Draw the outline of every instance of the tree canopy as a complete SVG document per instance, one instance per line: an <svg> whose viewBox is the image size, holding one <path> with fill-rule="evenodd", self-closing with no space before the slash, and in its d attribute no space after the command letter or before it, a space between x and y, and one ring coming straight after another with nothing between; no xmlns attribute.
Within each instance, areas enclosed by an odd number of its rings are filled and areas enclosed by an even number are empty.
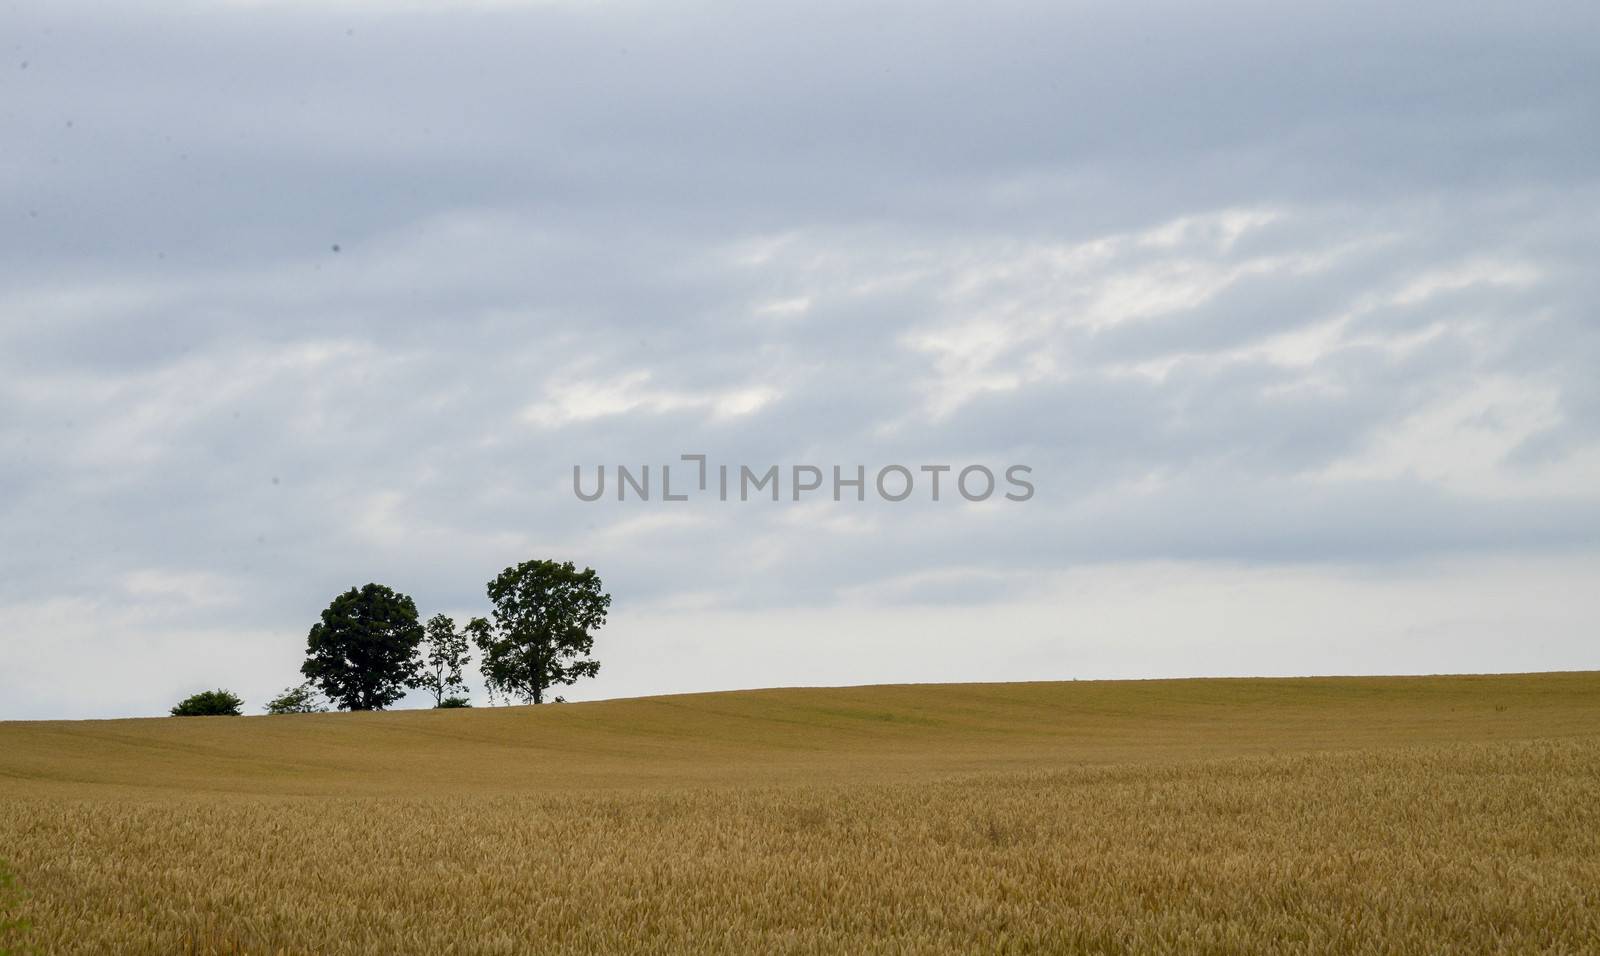
<svg viewBox="0 0 1600 956"><path fill-rule="evenodd" d="M601 664L588 656L593 648L593 632L604 625L611 600L594 569L577 570L573 563L537 560L507 568L486 586L493 607L492 620L472 618L466 628L481 653L480 668L490 693L537 704L545 702L547 690L556 685L571 685L580 678L596 676Z"/></svg>
<svg viewBox="0 0 1600 956"><path fill-rule="evenodd" d="M371 583L336 596L307 635L307 657L301 673L339 708L351 710L379 710L401 699L416 679L419 665L418 648L425 634L412 599L385 586Z"/></svg>

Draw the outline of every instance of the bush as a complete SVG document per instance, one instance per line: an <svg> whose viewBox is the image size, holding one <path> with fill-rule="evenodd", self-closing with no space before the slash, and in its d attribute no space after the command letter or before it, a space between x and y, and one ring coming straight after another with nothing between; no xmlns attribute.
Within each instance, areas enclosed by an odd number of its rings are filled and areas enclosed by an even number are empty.
<svg viewBox="0 0 1600 956"><path fill-rule="evenodd" d="M227 690L219 689L212 691L205 691L190 696L171 709L171 715L179 717L190 716L240 716L243 700Z"/></svg>
<svg viewBox="0 0 1600 956"><path fill-rule="evenodd" d="M435 709L471 708L472 706L468 698L456 696L451 696L443 699L437 704Z"/></svg>
<svg viewBox="0 0 1600 956"><path fill-rule="evenodd" d="M287 688L277 697L269 701L264 709L269 714L322 713L328 709L323 700L310 683L306 682L298 686Z"/></svg>

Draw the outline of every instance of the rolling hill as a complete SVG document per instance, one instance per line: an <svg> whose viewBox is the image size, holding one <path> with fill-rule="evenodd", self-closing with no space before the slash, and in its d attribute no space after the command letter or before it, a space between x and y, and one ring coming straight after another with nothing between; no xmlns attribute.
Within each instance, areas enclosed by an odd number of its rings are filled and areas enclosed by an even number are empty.
<svg viewBox="0 0 1600 956"><path fill-rule="evenodd" d="M1600 673L1489 676L1072 682L777 689L512 708L263 717L0 723L0 861L24 895L0 896L0 946L75 953L966 952L1580 952L1600 934Z"/></svg>
<svg viewBox="0 0 1600 956"><path fill-rule="evenodd" d="M1245 755L1594 734L1600 731L1600 672L1485 676L1047 682L777 689L683 695L529 707L186 719L0 722L0 794L61 793L84 796L111 788L155 793L362 794L481 791L499 792L835 781L913 780L984 771L1059 769L1085 765L1157 763Z"/></svg>

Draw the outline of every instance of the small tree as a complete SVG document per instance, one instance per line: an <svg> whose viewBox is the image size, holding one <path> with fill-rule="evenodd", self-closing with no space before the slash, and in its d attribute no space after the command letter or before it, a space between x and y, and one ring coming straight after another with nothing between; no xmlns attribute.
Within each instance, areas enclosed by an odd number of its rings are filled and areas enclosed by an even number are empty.
<svg viewBox="0 0 1600 956"><path fill-rule="evenodd" d="M305 713L319 713L327 711L327 706L309 681L296 686L287 688L278 696L269 701L264 709L269 714L275 715Z"/></svg>
<svg viewBox="0 0 1600 956"><path fill-rule="evenodd" d="M370 583L359 589L353 588L335 598L307 635L307 659L300 670L336 707L352 710L378 710L400 699L415 680L418 665L417 650L425 634L412 599L385 586Z"/></svg>
<svg viewBox="0 0 1600 956"><path fill-rule="evenodd" d="M484 618L472 618L466 629L481 652L480 668L489 691L536 704L543 703L550 686L573 684L577 679L597 675L601 663L588 657L593 648L593 632L604 625L611 600L593 569L577 570L572 562L529 561L507 569L487 585L487 594L494 606L492 623Z"/></svg>
<svg viewBox="0 0 1600 956"><path fill-rule="evenodd" d="M177 717L200 716L240 716L243 700L227 690L219 689L197 693L185 699L171 709L171 715Z"/></svg>
<svg viewBox="0 0 1600 956"><path fill-rule="evenodd" d="M452 691L458 690L464 693L467 689L462 677L462 671L469 661L469 646L467 633L457 631L454 620L441 612L429 619L426 625L423 664L414 686L426 689L434 696L436 707L444 706L444 701L462 699L451 695Z"/></svg>
<svg viewBox="0 0 1600 956"><path fill-rule="evenodd" d="M472 704L468 698L459 696L453 696L445 698L436 705L436 709L448 709L471 708Z"/></svg>

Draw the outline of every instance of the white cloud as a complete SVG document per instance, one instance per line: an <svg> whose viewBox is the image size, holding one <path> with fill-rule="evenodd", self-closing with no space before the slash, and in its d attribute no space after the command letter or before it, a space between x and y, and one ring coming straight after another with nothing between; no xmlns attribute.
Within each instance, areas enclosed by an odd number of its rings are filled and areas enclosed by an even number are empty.
<svg viewBox="0 0 1600 956"><path fill-rule="evenodd" d="M652 372L637 371L607 380L563 380L551 383L545 390L549 398L524 408L522 420L540 427L555 428L626 414L657 415L677 411L692 410L708 412L713 419L735 418L753 414L781 395L775 387L757 385L710 391L697 391L656 388L651 385Z"/></svg>

